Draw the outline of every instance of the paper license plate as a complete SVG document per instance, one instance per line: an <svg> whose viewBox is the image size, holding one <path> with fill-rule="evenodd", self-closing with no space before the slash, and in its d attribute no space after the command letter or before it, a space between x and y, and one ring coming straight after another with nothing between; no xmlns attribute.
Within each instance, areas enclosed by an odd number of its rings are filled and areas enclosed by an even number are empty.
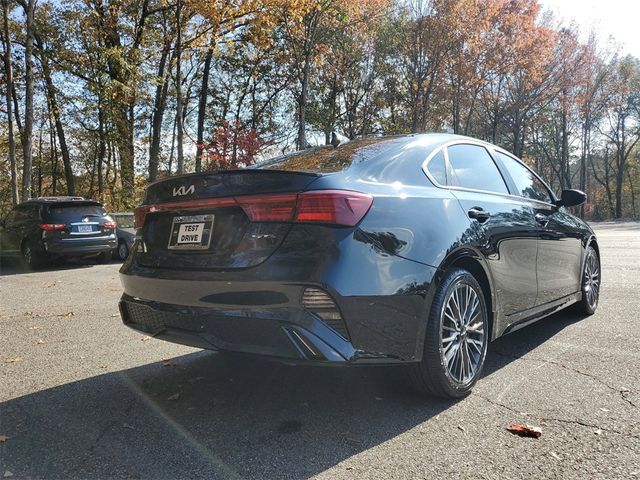
<svg viewBox="0 0 640 480"><path fill-rule="evenodd" d="M208 213L207 215L177 216L173 218L172 226L168 246L169 249L195 250L204 250L209 248L213 229L214 215Z"/></svg>

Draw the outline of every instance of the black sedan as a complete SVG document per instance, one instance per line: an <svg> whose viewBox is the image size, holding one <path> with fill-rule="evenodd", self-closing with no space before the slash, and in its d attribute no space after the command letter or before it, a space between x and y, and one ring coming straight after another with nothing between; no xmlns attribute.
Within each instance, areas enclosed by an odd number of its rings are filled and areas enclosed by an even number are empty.
<svg viewBox="0 0 640 480"><path fill-rule="evenodd" d="M408 136L365 138L340 145L320 147L270 160L253 169L192 174L169 178L148 186L144 204L136 209L137 239L120 273L125 292L119 305L125 325L158 338L202 348L259 355L292 363L307 362L336 365L407 363L417 388L438 396L459 397L469 392L481 374L488 342L570 305L587 316L597 308L601 276L598 243L590 227L565 209L586 201L583 192L565 189L559 200L535 172L505 150L471 138L440 133Z"/></svg>

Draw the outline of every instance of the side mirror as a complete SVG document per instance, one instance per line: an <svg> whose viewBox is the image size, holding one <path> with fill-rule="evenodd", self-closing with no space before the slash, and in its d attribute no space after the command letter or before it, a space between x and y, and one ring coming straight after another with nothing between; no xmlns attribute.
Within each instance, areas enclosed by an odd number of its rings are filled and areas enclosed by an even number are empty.
<svg viewBox="0 0 640 480"><path fill-rule="evenodd" d="M586 202L587 196L584 192L574 189L568 189L562 191L561 195L561 199L556 202L556 205L561 206L568 207L572 207L580 205Z"/></svg>

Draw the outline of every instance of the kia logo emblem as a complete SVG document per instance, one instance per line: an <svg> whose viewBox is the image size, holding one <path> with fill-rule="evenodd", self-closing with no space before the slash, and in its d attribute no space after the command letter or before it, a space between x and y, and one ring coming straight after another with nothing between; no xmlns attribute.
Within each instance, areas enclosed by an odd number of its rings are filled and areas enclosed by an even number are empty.
<svg viewBox="0 0 640 480"><path fill-rule="evenodd" d="M190 194L193 194L195 190L195 186L194 185L190 185L187 189L185 186L175 187L173 189L173 196L182 196Z"/></svg>

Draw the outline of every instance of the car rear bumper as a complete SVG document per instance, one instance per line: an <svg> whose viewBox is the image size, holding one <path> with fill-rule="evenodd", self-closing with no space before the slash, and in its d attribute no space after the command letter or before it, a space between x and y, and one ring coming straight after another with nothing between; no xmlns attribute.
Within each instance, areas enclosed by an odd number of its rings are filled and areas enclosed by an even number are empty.
<svg viewBox="0 0 640 480"><path fill-rule="evenodd" d="M47 253L64 256L79 256L97 254L111 251L117 247L117 240L115 235L110 235L87 239L83 238L58 240L44 240L44 248Z"/></svg>
<svg viewBox="0 0 640 480"><path fill-rule="evenodd" d="M436 268L376 249L349 230L310 226L294 226L280 247L267 259L258 265L247 268L195 268L190 264L182 267L162 268L163 258L156 259L158 266L142 265L137 262L138 251L143 245L134 244L131 254L120 270L120 277L124 290L121 307L124 322L131 327L159 338L199 347L257 354L293 361L310 361L334 364L412 362L421 360L427 316ZM302 297L307 288L323 290L339 309L339 324L319 311Z"/></svg>
<svg viewBox="0 0 640 480"><path fill-rule="evenodd" d="M356 361L393 362L392 358L379 354L373 354L356 350L350 342L314 315L301 309L288 307L241 310L226 308L202 308L178 306L136 299L125 294L120 301L120 312L125 325L159 339L205 349L238 352L276 358L293 362L343 363Z"/></svg>

